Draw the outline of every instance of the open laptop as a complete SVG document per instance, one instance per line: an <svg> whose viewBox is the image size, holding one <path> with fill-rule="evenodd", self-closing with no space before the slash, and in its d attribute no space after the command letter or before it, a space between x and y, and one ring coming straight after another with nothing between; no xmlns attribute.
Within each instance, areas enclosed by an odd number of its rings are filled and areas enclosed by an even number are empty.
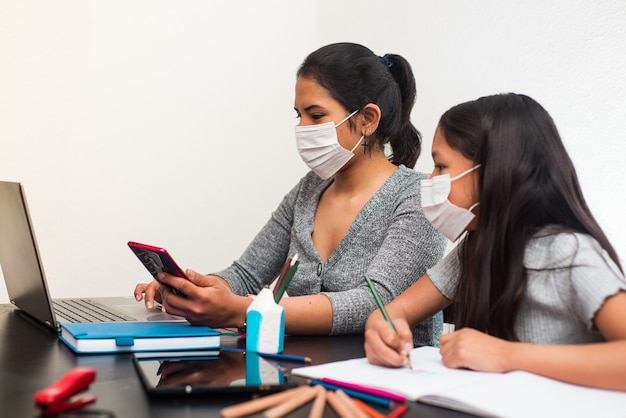
<svg viewBox="0 0 626 418"><path fill-rule="evenodd" d="M48 288L23 187L20 183L0 181L0 264L11 303L36 320L55 330L59 330L59 324L70 322L115 322L138 321L186 321L183 318L162 313L158 308L154 310L146 310L144 304L136 302L133 297L108 297L61 299L50 299Z"/></svg>

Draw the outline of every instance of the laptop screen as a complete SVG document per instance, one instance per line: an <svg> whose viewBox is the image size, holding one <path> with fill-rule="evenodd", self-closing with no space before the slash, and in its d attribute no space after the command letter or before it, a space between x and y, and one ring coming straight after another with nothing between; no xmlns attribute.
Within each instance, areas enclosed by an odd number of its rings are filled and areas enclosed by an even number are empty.
<svg viewBox="0 0 626 418"><path fill-rule="evenodd" d="M54 318L44 274L32 226L24 193L20 183L0 181L0 264L11 303L38 320L56 329L56 322Z"/></svg>

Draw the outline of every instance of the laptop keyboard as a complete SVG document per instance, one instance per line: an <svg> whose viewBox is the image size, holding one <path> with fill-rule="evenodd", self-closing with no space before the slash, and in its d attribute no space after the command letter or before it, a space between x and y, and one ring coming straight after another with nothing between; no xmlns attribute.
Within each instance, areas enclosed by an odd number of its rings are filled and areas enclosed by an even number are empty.
<svg viewBox="0 0 626 418"><path fill-rule="evenodd" d="M91 300L80 299L53 300L53 307L56 315L61 322L109 322L134 321L135 319L121 312L105 306Z"/></svg>

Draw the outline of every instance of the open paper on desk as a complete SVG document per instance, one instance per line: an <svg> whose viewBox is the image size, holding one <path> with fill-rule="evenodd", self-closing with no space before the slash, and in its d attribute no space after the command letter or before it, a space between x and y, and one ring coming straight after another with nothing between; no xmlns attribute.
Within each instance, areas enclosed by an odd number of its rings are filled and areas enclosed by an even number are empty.
<svg viewBox="0 0 626 418"><path fill-rule="evenodd" d="M506 373L488 373L446 368L442 362L438 347L419 347L411 352L412 370L408 368L388 368L370 364L366 358L355 359L292 369L292 374L315 379L330 378L337 380L385 390L405 395L408 399L482 416L514 417L622 417L626 416L626 393L589 388L565 383L522 371Z"/></svg>

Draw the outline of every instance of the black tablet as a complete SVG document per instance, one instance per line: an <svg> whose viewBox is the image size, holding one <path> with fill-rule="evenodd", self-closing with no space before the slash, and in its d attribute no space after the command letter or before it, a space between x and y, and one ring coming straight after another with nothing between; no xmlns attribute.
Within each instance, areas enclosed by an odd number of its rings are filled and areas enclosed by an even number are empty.
<svg viewBox="0 0 626 418"><path fill-rule="evenodd" d="M278 365L253 353L213 351L214 352L145 353L135 353L134 358L135 367L146 391L150 395L177 395L245 393L270 393L297 386L285 374Z"/></svg>

